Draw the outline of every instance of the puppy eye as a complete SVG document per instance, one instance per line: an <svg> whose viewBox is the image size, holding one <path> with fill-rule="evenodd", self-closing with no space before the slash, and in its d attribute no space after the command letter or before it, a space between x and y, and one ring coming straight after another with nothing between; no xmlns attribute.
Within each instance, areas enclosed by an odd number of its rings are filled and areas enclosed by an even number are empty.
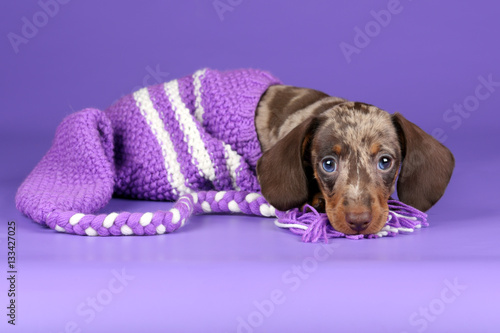
<svg viewBox="0 0 500 333"><path fill-rule="evenodd" d="M325 172L330 173L334 172L337 168L337 164L334 158L330 157L327 157L322 160L322 167Z"/></svg>
<svg viewBox="0 0 500 333"><path fill-rule="evenodd" d="M384 171L390 169L390 168L392 165L393 160L392 159L390 156L385 155L379 158L378 165L377 164L378 169Z"/></svg>

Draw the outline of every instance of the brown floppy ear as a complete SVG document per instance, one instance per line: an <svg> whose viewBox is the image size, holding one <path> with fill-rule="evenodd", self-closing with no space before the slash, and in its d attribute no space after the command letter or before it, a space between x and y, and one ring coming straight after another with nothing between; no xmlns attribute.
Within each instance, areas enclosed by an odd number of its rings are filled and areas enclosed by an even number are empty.
<svg viewBox="0 0 500 333"><path fill-rule="evenodd" d="M454 157L448 148L414 124L406 119L399 113L395 113L392 117L393 123L398 133L400 142L403 160L400 174L397 185L398 196L401 201L414 207L422 211L426 211L430 208L442 197L451 177L455 163Z"/></svg>
<svg viewBox="0 0 500 333"><path fill-rule="evenodd" d="M309 181L305 171L304 158L304 152L311 137L316 123L315 118L311 117L296 127L263 154L257 164L257 173L262 193L268 202L277 209L283 211L303 205L309 199Z"/></svg>

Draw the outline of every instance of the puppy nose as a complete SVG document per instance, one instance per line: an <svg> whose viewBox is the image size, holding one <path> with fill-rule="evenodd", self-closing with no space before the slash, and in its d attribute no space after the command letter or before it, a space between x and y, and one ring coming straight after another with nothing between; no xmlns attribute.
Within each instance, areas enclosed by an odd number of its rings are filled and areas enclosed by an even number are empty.
<svg viewBox="0 0 500 333"><path fill-rule="evenodd" d="M371 221L371 214L368 212L364 212L360 213L346 213L346 221L351 229L355 231L360 232L366 229L368 229L367 228Z"/></svg>

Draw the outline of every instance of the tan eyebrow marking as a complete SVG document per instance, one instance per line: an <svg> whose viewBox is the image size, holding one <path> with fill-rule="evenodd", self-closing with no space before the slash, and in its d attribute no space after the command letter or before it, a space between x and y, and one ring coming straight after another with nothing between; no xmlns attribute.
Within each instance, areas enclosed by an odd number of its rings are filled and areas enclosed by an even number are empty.
<svg viewBox="0 0 500 333"><path fill-rule="evenodd" d="M379 152L381 147L380 144L376 143L371 146L370 151L371 155L375 155Z"/></svg>
<svg viewBox="0 0 500 333"><path fill-rule="evenodd" d="M332 149L335 153L335 154L340 155L341 151L341 146L339 144L335 144L337 145L334 145Z"/></svg>

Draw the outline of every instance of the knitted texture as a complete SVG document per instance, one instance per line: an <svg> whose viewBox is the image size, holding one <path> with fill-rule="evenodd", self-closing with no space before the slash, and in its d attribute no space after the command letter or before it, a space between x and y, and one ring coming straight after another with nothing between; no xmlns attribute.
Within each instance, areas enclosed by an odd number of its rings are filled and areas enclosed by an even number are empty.
<svg viewBox="0 0 500 333"><path fill-rule="evenodd" d="M255 170L257 161L261 153L254 123L255 110L262 95L270 85L281 82L266 72L250 69L221 72L203 68L188 77L144 88L122 98L103 112L96 109L85 109L66 117L58 128L51 148L19 188L16 197L16 205L19 210L38 223L45 224L49 213L55 211L74 211L82 213L94 213L106 205L113 195L152 200L176 200L183 194L206 190L234 190L260 191Z"/></svg>
<svg viewBox="0 0 500 333"><path fill-rule="evenodd" d="M294 233L302 236L302 242L316 242L320 240L327 242L329 238L337 238L344 237L350 239L375 238L390 236L395 236L400 233L408 233L427 225L427 215L412 207L395 200L388 201L390 210L386 224L379 233L368 235L346 235L333 229L328 221L327 214L319 213L312 207L307 204L302 211L297 208L284 212L275 210L265 199L261 194L253 192L233 191L210 191L187 194L179 198L170 210L142 213L135 213L123 212L97 215L55 210L48 216L47 225L56 231L89 236L150 235L169 233L174 231L185 225L188 218L194 214L219 213L239 213L267 217L277 217L275 223L278 227L287 228Z"/></svg>
<svg viewBox="0 0 500 333"><path fill-rule="evenodd" d="M262 95L270 85L281 82L266 72L251 69L222 72L203 68L190 76L141 89L122 98L105 111L89 108L72 114L65 118L57 129L53 143L49 150L21 185L16 195L16 206L23 213L36 222L61 232L92 236L129 235L150 235L171 232L181 227L192 214L209 213L240 213L278 218L275 224L301 235L304 242L311 242L336 237L359 238L364 236L347 236L332 229L325 214L320 214L307 205L307 212L296 209L285 212L276 211L261 195L255 169L261 151L254 124L255 111ZM411 231L427 223L425 214L398 202L388 202L391 209L385 228L372 237L392 236L402 231ZM178 200L169 211L137 213L124 212L94 215L107 204L113 195L147 200Z"/></svg>

